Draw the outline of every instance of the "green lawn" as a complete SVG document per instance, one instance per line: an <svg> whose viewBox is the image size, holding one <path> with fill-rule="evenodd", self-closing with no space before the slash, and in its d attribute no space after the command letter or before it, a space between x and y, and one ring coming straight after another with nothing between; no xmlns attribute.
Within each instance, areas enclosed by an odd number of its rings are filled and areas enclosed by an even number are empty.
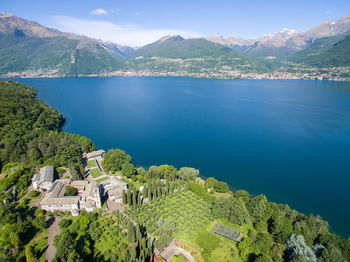
<svg viewBox="0 0 350 262"><path fill-rule="evenodd" d="M102 176L102 174L99 170L98 168L93 168L95 169L90 169L89 172L92 177L95 178Z"/></svg>
<svg viewBox="0 0 350 262"><path fill-rule="evenodd" d="M87 163L87 168L97 167L95 160L89 160Z"/></svg>
<svg viewBox="0 0 350 262"><path fill-rule="evenodd" d="M164 220L171 220L175 225L175 232L183 231L189 233L196 231L196 229L209 223L211 219L210 208L210 204L201 198L189 191L183 191L170 196L164 197L135 209L129 209L125 212L131 217L131 219L142 224L146 225L147 231L154 236L158 236L159 230L158 222L160 219Z"/></svg>
<svg viewBox="0 0 350 262"><path fill-rule="evenodd" d="M109 179L111 178L107 176L99 179L96 179L97 182L101 182Z"/></svg>

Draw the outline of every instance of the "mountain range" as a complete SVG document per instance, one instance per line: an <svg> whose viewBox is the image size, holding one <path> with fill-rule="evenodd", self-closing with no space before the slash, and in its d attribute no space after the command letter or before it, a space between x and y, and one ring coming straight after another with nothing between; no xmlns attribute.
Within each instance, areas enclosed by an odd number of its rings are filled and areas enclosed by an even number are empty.
<svg viewBox="0 0 350 262"><path fill-rule="evenodd" d="M61 32L55 29L45 27L35 22L26 20L13 15L0 12L0 76L6 77L53 76L144 75L183 75L203 77L242 78L253 78L257 75L268 78L272 75L282 77L282 73L289 77L293 74L323 73L325 67L335 67L333 76L344 78L350 77L350 35L350 15L336 20L326 21L304 32L300 32L286 28L279 32L268 34L256 39L244 39L233 35L226 37L218 35L211 35L201 38L191 38L185 39L180 36L166 36L153 43L137 48L115 44L71 33Z"/></svg>

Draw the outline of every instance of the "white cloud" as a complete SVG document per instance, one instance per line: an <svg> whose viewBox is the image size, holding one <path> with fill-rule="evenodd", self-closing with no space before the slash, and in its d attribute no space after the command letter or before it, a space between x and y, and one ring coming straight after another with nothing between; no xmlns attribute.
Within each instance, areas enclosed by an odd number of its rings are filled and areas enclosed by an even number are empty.
<svg viewBox="0 0 350 262"><path fill-rule="evenodd" d="M334 13L330 10L326 10L326 11L323 12L328 15Z"/></svg>
<svg viewBox="0 0 350 262"><path fill-rule="evenodd" d="M140 12L136 12L136 13L134 14L138 16L142 14Z"/></svg>
<svg viewBox="0 0 350 262"><path fill-rule="evenodd" d="M166 35L180 35L184 37L201 37L200 33L178 29L145 29L133 24L117 24L107 21L85 20L64 16L53 16L52 26L64 32L72 32L78 34L85 35L94 38L112 42L124 45L135 46L141 46L153 42Z"/></svg>
<svg viewBox="0 0 350 262"><path fill-rule="evenodd" d="M97 9L96 9L90 12L90 15L108 15L108 13L105 9L99 8Z"/></svg>
<svg viewBox="0 0 350 262"><path fill-rule="evenodd" d="M109 11L112 13L118 12L121 10L119 8L115 8L115 9L110 8Z"/></svg>

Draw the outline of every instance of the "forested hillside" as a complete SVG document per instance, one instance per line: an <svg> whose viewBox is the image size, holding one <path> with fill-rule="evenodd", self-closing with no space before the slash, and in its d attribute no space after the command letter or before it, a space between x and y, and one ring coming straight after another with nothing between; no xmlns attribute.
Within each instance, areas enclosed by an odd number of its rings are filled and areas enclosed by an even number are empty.
<svg viewBox="0 0 350 262"><path fill-rule="evenodd" d="M48 106L36 97L37 91L31 87L21 83L10 81L0 81L0 159L2 167L11 162L19 162L30 166L47 164L57 166L67 166L72 165L79 166L82 164L81 155L82 150L89 151L95 148L92 142L87 138L72 134L61 132L61 129L64 122L64 117L56 110Z"/></svg>
<svg viewBox="0 0 350 262"><path fill-rule="evenodd" d="M304 63L310 65L310 66L323 67L349 66L350 62L350 32L345 33L345 34L318 39L304 50L297 53L293 56L288 59L295 62Z"/></svg>

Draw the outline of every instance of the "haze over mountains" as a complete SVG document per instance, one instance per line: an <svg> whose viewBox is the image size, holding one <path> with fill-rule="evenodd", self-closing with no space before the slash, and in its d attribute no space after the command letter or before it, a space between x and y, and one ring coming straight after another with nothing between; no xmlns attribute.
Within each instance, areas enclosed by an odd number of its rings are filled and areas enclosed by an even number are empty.
<svg viewBox="0 0 350 262"><path fill-rule="evenodd" d="M349 56L350 15L333 21L326 21L304 32L288 29L266 35L254 40L244 39L234 35L226 37L215 35L198 38L185 39L180 36L166 36L155 42L136 49L75 34L61 32L55 29L45 27L35 22L29 21L10 14L0 13L0 75L5 77L18 76L26 77L31 76L67 76L110 75L184 75L201 77L244 78L294 77L299 78L304 74L316 73L325 77L322 67L337 67L330 78L348 78L350 74L349 68L350 64Z"/></svg>
<svg viewBox="0 0 350 262"><path fill-rule="evenodd" d="M316 40L320 38L335 36L347 33L350 29L350 16L346 16L337 20L328 20L304 32L300 32L296 30L285 28L279 32L271 33L256 39L244 39L233 35L226 37L215 35L206 36L205 39L213 42L231 47L231 48L239 50L248 55L258 58L264 58L264 56L270 52L271 55L277 55L277 57L285 57L303 49L311 44Z"/></svg>

